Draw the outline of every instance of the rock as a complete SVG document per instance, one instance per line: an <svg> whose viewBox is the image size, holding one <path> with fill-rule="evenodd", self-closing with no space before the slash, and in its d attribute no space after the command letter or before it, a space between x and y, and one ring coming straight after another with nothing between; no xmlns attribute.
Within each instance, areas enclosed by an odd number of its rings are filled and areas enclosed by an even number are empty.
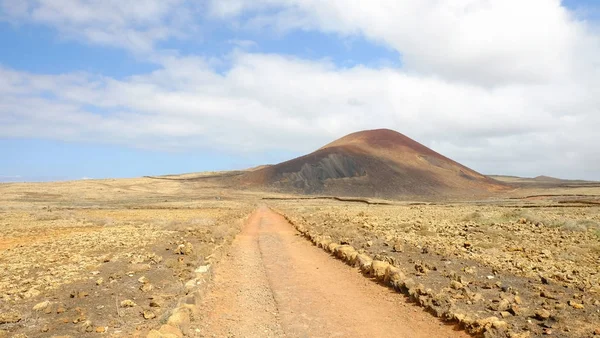
<svg viewBox="0 0 600 338"><path fill-rule="evenodd" d="M594 331L594 335L596 335L600 336L600 328L596 328Z"/></svg>
<svg viewBox="0 0 600 338"><path fill-rule="evenodd" d="M508 326L508 324L504 321L497 320L492 322L492 327L499 330L503 330L507 328Z"/></svg>
<svg viewBox="0 0 600 338"><path fill-rule="evenodd" d="M129 269L132 271L130 272L136 273L145 272L151 270L151 268L152 268L150 264L130 264Z"/></svg>
<svg viewBox="0 0 600 338"><path fill-rule="evenodd" d="M394 243L393 248L393 252L397 252L399 253L404 252L404 247L402 242L398 241Z"/></svg>
<svg viewBox="0 0 600 338"><path fill-rule="evenodd" d="M59 306L56 311L57 314L61 314L65 312L66 310L63 306Z"/></svg>
<svg viewBox="0 0 600 338"><path fill-rule="evenodd" d="M361 272L366 273L370 271L372 260L370 257L364 254L360 254L356 256L355 264L360 268Z"/></svg>
<svg viewBox="0 0 600 338"><path fill-rule="evenodd" d="M146 310L148 311L143 311L143 315L144 319L148 320L156 318L156 314L152 311Z"/></svg>
<svg viewBox="0 0 600 338"><path fill-rule="evenodd" d="M157 302L155 301L151 301L149 304L150 307L156 308L160 308L162 306Z"/></svg>
<svg viewBox="0 0 600 338"><path fill-rule="evenodd" d="M500 313L502 317L503 318L507 318L512 316L512 314L510 312L506 311L501 311Z"/></svg>
<svg viewBox="0 0 600 338"><path fill-rule="evenodd" d="M44 325L41 329L40 331L46 333L44 332L48 332L50 329L48 325Z"/></svg>
<svg viewBox="0 0 600 338"><path fill-rule="evenodd" d="M550 312L544 309L540 309L535 312L535 318L541 320L546 320L551 317L549 316L551 315Z"/></svg>
<svg viewBox="0 0 600 338"><path fill-rule="evenodd" d="M372 276L379 280L383 280L385 276L389 263L377 260L374 260L371 265L371 276Z"/></svg>
<svg viewBox="0 0 600 338"><path fill-rule="evenodd" d="M198 267L195 271L195 273L207 273L210 269L210 265L205 265Z"/></svg>
<svg viewBox="0 0 600 338"><path fill-rule="evenodd" d="M335 256L340 259L347 262L351 262L354 255L356 251L352 246L348 245L339 245L335 250Z"/></svg>
<svg viewBox="0 0 600 338"><path fill-rule="evenodd" d="M373 241L370 240L366 242L366 247L370 247L373 246Z"/></svg>
<svg viewBox="0 0 600 338"><path fill-rule="evenodd" d="M519 305L523 304L522 303L522 300L520 296L516 295L514 298L514 302Z"/></svg>
<svg viewBox="0 0 600 338"><path fill-rule="evenodd" d="M100 278L96 280L96 285L100 286L101 285L102 285L104 281L103 278Z"/></svg>
<svg viewBox="0 0 600 338"><path fill-rule="evenodd" d="M131 307L135 307L137 304L131 300L127 299L128 300L123 300L120 304L121 307L126 308Z"/></svg>
<svg viewBox="0 0 600 338"><path fill-rule="evenodd" d="M88 321L83 322L80 328L80 332L87 332L89 333L94 331L94 326L93 326L91 321L88 320Z"/></svg>
<svg viewBox="0 0 600 338"><path fill-rule="evenodd" d="M569 300L567 304L575 309L584 309L584 305L571 300Z"/></svg>
<svg viewBox="0 0 600 338"><path fill-rule="evenodd" d="M499 318L493 317L490 317L482 319L478 319L471 323L468 327L469 332L473 334L480 334L488 330L493 327L496 328L502 328L506 327L506 323L497 319Z"/></svg>
<svg viewBox="0 0 600 338"><path fill-rule="evenodd" d="M453 280L454 281L451 281L450 285L452 289L458 290L462 288L463 288L463 284L457 281Z"/></svg>
<svg viewBox="0 0 600 338"><path fill-rule="evenodd" d="M506 311L510 309L511 307L511 306L510 302L506 299L502 299L498 304L497 309L497 311Z"/></svg>
<svg viewBox="0 0 600 338"><path fill-rule="evenodd" d="M146 283L142 285L138 288L143 292L151 292L149 291L153 290L153 285L148 283Z"/></svg>
<svg viewBox="0 0 600 338"><path fill-rule="evenodd" d="M95 332L98 333L104 333L106 330L106 328L104 327L96 327Z"/></svg>
<svg viewBox="0 0 600 338"><path fill-rule="evenodd" d="M509 310L508 310L511 314L515 316L519 316L521 313L522 312L520 307L518 305L514 304L512 304Z"/></svg>
<svg viewBox="0 0 600 338"><path fill-rule="evenodd" d="M462 270L466 273L469 274L474 274L476 271L476 267L466 267Z"/></svg>
<svg viewBox="0 0 600 338"><path fill-rule="evenodd" d="M527 338L531 337L531 332L527 331L518 333L512 332L508 334L509 338Z"/></svg>
<svg viewBox="0 0 600 338"><path fill-rule="evenodd" d="M559 299L558 298L557 296L548 291L545 290L540 292L540 296L544 298L555 300Z"/></svg>
<svg viewBox="0 0 600 338"><path fill-rule="evenodd" d="M326 247L326 251L330 253L334 253L336 248L339 246L340 246L340 244L332 242L333 243L331 243Z"/></svg>
<svg viewBox="0 0 600 338"><path fill-rule="evenodd" d="M78 299L84 298L90 295L88 294L90 293L83 291L78 291L80 292L73 291L75 292L71 292L70 297L71 298L80 298Z"/></svg>
<svg viewBox="0 0 600 338"><path fill-rule="evenodd" d="M160 335L157 337L162 338L179 338L184 337L184 335L181 330L178 329L178 328L168 324L161 326L160 330L158 331Z"/></svg>
<svg viewBox="0 0 600 338"><path fill-rule="evenodd" d="M173 313L169 318L167 322L167 324L176 328L180 330L184 335L188 333L190 324L190 317L187 311L181 311L181 310Z"/></svg>
<svg viewBox="0 0 600 338"><path fill-rule="evenodd" d="M430 271L429 270L425 264L421 263L417 263L416 265L415 263L415 270L420 274L426 274Z"/></svg>
<svg viewBox="0 0 600 338"><path fill-rule="evenodd" d="M15 323L19 322L22 318L22 314L16 311L12 310L11 311L0 313L0 324L6 324Z"/></svg>
<svg viewBox="0 0 600 338"><path fill-rule="evenodd" d="M397 288L397 287L401 286L399 284L403 282L406 278L399 268L392 266L394 265L389 265L387 269L385 279L384 277L384 282Z"/></svg>
<svg viewBox="0 0 600 338"><path fill-rule="evenodd" d="M40 291L34 288L32 288L23 294L23 298L26 299L28 299L36 297L40 295L41 293Z"/></svg>
<svg viewBox="0 0 600 338"><path fill-rule="evenodd" d="M47 301L41 302L35 305L32 309L34 311L43 311L49 307L50 305L50 301L46 300Z"/></svg>
<svg viewBox="0 0 600 338"><path fill-rule="evenodd" d="M50 305L46 307L43 311L45 314L51 314L53 311L53 307L51 303Z"/></svg>
<svg viewBox="0 0 600 338"><path fill-rule="evenodd" d="M193 253L193 246L191 243L187 242L184 244L180 244L175 251L176 254L183 255L189 255Z"/></svg>

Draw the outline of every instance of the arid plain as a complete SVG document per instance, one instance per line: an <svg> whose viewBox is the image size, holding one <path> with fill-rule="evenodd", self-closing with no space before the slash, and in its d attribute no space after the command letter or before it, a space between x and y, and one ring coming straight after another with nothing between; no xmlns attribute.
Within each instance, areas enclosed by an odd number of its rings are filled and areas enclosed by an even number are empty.
<svg viewBox="0 0 600 338"><path fill-rule="evenodd" d="M172 313L192 291L201 296L211 288L212 269L226 256L233 238L240 232L252 211L265 205L287 217L296 226L329 244L350 245L359 253L397 267L404 277L401 285L391 285L399 290L398 296L425 308L434 323L434 316L455 323L474 335L506 337L531 337L549 334L559 337L589 337L600 329L600 277L598 269L600 262L600 188L590 185L520 183L501 196L481 200L431 201L350 200L344 201L232 188L222 185L222 178L230 174L199 174L153 178L94 180L48 183L13 183L0 185L1 206L0 217L0 337L72 336L145 336L167 323ZM187 336L204 336L202 315L191 315L185 329ZM376 279L372 271L366 271L367 278Z"/></svg>

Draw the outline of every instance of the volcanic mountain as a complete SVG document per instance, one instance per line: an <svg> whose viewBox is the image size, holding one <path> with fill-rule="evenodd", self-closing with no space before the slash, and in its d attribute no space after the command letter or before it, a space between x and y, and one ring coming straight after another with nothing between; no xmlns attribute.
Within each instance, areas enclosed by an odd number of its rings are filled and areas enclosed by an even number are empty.
<svg viewBox="0 0 600 338"><path fill-rule="evenodd" d="M388 129L380 129L353 133L324 146L313 153L276 165L263 167L243 175L241 179L243 185L268 187L277 191L294 193L393 198L408 196L481 196L505 188L504 184L480 174L450 159L399 133Z"/></svg>

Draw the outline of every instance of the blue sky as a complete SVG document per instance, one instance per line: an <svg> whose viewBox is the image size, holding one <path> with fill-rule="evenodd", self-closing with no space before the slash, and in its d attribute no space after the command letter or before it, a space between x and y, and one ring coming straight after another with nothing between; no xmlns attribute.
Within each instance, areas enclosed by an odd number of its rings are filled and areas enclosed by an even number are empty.
<svg viewBox="0 0 600 338"><path fill-rule="evenodd" d="M600 154L594 146L600 139L593 126L600 122L598 103L600 44L598 24L600 17L596 0L539 0L523 5L515 0L448 3L380 0L371 2L333 0L325 4L313 1L177 0L136 2L73 0L0 0L0 40L5 47L0 54L0 181L122 177L243 168L282 161L313 150L334 139L359 129L392 128L480 172L530 176L543 175L600 180Z"/></svg>

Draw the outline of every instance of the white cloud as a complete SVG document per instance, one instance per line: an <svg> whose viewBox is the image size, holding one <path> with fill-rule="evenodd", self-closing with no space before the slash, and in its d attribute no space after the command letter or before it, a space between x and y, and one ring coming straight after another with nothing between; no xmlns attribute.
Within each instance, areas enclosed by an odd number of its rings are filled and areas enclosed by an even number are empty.
<svg viewBox="0 0 600 338"><path fill-rule="evenodd" d="M386 44L401 53L405 69L426 74L433 74L455 81L463 81L490 86L511 83L544 83L550 80L567 79L585 63L589 66L595 59L590 55L580 55L581 49L593 49L598 52L600 39L588 33L589 27L578 21L570 11L561 6L560 0L461 0L448 1L376 0L367 2L360 0L212 0L211 5L213 15L238 19L242 25L282 30L304 29L334 33L344 36L361 35L373 41Z"/></svg>
<svg viewBox="0 0 600 338"><path fill-rule="evenodd" d="M59 30L61 38L72 39L77 39L87 43L119 47L136 52L150 52L154 47L155 43L172 38L182 38L197 30L197 26L194 18L199 6L192 2L184 0L155 0L133 1L109 0L98 1L94 0L0 0L0 19L16 23L33 23L46 25Z"/></svg>

